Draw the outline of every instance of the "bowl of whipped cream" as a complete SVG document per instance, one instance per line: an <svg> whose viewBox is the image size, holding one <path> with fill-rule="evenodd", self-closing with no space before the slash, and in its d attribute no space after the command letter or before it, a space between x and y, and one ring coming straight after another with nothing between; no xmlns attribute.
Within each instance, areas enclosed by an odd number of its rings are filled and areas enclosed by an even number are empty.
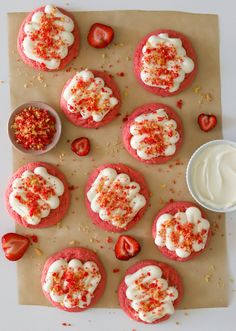
<svg viewBox="0 0 236 331"><path fill-rule="evenodd" d="M188 163L186 173L186 179L188 188L192 196L199 204L207 209L217 212L228 212L236 210L236 142L225 140L213 140L200 146L192 155Z"/></svg>

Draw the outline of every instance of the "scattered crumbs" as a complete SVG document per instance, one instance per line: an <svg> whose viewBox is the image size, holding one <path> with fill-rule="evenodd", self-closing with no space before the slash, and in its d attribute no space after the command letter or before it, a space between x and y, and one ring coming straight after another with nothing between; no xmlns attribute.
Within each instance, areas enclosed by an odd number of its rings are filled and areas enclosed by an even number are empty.
<svg viewBox="0 0 236 331"><path fill-rule="evenodd" d="M132 57L131 59L131 56L127 56L126 59L127 61L131 61Z"/></svg>
<svg viewBox="0 0 236 331"><path fill-rule="evenodd" d="M119 77L124 77L125 75L125 73L123 72L119 72L115 74Z"/></svg>
<svg viewBox="0 0 236 331"><path fill-rule="evenodd" d="M109 236L107 237L106 238L106 242L108 243L112 243L113 241L113 239Z"/></svg>
<svg viewBox="0 0 236 331"><path fill-rule="evenodd" d="M211 102L213 99L212 94L210 93L206 93L205 95L204 93L204 98L205 98L207 102Z"/></svg>
<svg viewBox="0 0 236 331"><path fill-rule="evenodd" d="M64 322L63 321L62 326L66 326L67 327L71 326L71 323L68 323Z"/></svg>
<svg viewBox="0 0 236 331"><path fill-rule="evenodd" d="M182 109L183 105L183 101L184 100L181 99L177 100L176 105L177 108Z"/></svg>
<svg viewBox="0 0 236 331"><path fill-rule="evenodd" d="M180 322L176 321L175 325L176 323L176 325L180 325Z"/></svg>
<svg viewBox="0 0 236 331"><path fill-rule="evenodd" d="M23 88L28 88L28 84L25 83L23 86L25 87Z"/></svg>
<svg viewBox="0 0 236 331"><path fill-rule="evenodd" d="M48 87L48 86L45 82L43 85L44 88Z"/></svg>
<svg viewBox="0 0 236 331"><path fill-rule="evenodd" d="M57 230L58 229L62 228L62 226L61 222L58 222L56 226L57 226Z"/></svg>
<svg viewBox="0 0 236 331"><path fill-rule="evenodd" d="M105 53L102 53L102 58L105 59L107 57Z"/></svg>
<svg viewBox="0 0 236 331"><path fill-rule="evenodd" d="M113 271L113 273L117 273L121 270L118 268L114 268Z"/></svg>
<svg viewBox="0 0 236 331"><path fill-rule="evenodd" d="M219 226L217 222L212 222L211 227L212 235L214 236L216 233L218 229L219 231Z"/></svg>
<svg viewBox="0 0 236 331"><path fill-rule="evenodd" d="M225 283L223 282L221 278L219 278L217 284L218 287L220 288L224 288L225 287Z"/></svg>
<svg viewBox="0 0 236 331"><path fill-rule="evenodd" d="M187 316L190 314L187 312L185 312L184 315Z"/></svg>
<svg viewBox="0 0 236 331"><path fill-rule="evenodd" d="M210 282L211 278L212 280L212 275L209 273L208 273L204 276L205 282L209 283L207 282Z"/></svg>
<svg viewBox="0 0 236 331"><path fill-rule="evenodd" d="M73 191L79 188L79 186L71 185L68 186L68 187L70 191ZM72 175L73 175L73 174L72 173Z"/></svg>
<svg viewBox="0 0 236 331"><path fill-rule="evenodd" d="M34 248L34 251L37 256L42 256L43 254L41 250L42 249L36 248Z"/></svg>
<svg viewBox="0 0 236 331"><path fill-rule="evenodd" d="M71 240L70 242L69 240L69 245L73 245L77 242L75 240Z"/></svg>
<svg viewBox="0 0 236 331"><path fill-rule="evenodd" d="M100 245L100 248L103 249L105 247L102 245Z"/></svg>
<svg viewBox="0 0 236 331"><path fill-rule="evenodd" d="M200 86L196 86L193 91L194 91L195 94L199 94L201 90L201 87Z"/></svg>
<svg viewBox="0 0 236 331"><path fill-rule="evenodd" d="M166 184L161 184L160 187L162 188L166 188Z"/></svg>
<svg viewBox="0 0 236 331"><path fill-rule="evenodd" d="M126 89L124 92L124 96L127 97L128 95L128 91Z"/></svg>
<svg viewBox="0 0 236 331"><path fill-rule="evenodd" d="M2 80L0 80L0 84L3 84L5 82Z"/></svg>

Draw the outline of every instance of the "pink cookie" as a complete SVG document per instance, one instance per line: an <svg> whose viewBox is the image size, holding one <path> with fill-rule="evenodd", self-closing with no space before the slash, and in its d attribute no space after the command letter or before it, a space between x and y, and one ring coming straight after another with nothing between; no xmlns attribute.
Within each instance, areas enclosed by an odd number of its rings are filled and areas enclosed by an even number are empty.
<svg viewBox="0 0 236 331"><path fill-rule="evenodd" d="M131 305L131 300L127 298L126 292L128 287L125 281L125 277L128 275L132 275L141 269L150 266L156 266L160 268L162 272L161 278L165 279L168 283L168 287L174 287L178 291L178 295L172 303L175 309L181 302L183 297L183 286L182 281L179 275L175 269L168 265L164 263L153 260L143 260L145 261L138 262L129 268L128 269L119 286L118 293L119 302L121 307L128 316L134 320L140 322L147 324L156 324L166 320L170 317L170 314L167 314L151 322L145 321L139 318L139 312L134 310ZM157 289L156 283L153 289ZM145 276L145 272L141 275ZM158 300L155 296L155 300L159 301ZM142 294L145 295L145 292ZM149 289L150 291L151 285ZM150 277L150 271L149 274Z"/></svg>
<svg viewBox="0 0 236 331"><path fill-rule="evenodd" d="M41 282L43 292L46 298L50 301L52 305L63 310L71 312L81 312L93 306L100 298L103 294L106 283L106 272L101 262L96 254L92 250L80 247L75 248L67 248L58 252L47 260L42 271ZM53 290L53 295L55 300L55 295L60 296L64 296L59 300L55 302L49 292ZM50 278L49 268L53 269L54 277ZM74 298L73 296L75 292L80 294ZM86 267L84 269L84 263L87 263ZM87 280L87 284L83 280ZM67 284L65 287L65 281Z"/></svg>
<svg viewBox="0 0 236 331"><path fill-rule="evenodd" d="M189 40L186 36L179 32L171 30L165 29L159 29L150 33L143 38L138 45L135 51L134 58L134 72L137 79L144 88L148 91L157 95L165 97L166 96L170 96L178 94L188 87L192 82L195 76L197 69L197 58L194 50ZM165 48L162 52L158 53L158 57L157 72L155 77L159 79L156 81L158 86L151 86L146 84L141 78L142 65L142 61L143 55L142 50L150 36L158 36L160 34L168 34L168 38L177 38L181 40L183 48L185 49L187 57L195 64L191 72L186 73L183 81L179 85L178 89L172 92L170 89L173 85L173 79L176 79L176 75L176 71L170 71L167 75L167 70L166 61L172 60L172 56L175 62L177 57L173 56L175 51L166 49ZM152 56L153 48L152 51L148 50L147 56ZM163 76L168 75L168 80L163 81ZM160 84L160 75L161 77L161 84L166 88L158 87ZM184 62L180 59L177 65L179 65ZM155 48L154 50L155 55L157 54ZM178 71L177 75L179 75Z"/></svg>
<svg viewBox="0 0 236 331"><path fill-rule="evenodd" d="M5 195L5 200L7 209L10 215L14 218L16 222L23 226L30 228L40 228L49 227L54 225L63 219L69 207L70 201L70 194L67 182L63 174L55 167L47 163L41 162L32 162L34 163L29 163L19 168L11 178L8 184ZM48 175L54 176L59 182L60 187L64 186L64 190L63 194L59 193L57 196L56 190L53 185L48 188L46 192L41 189L45 189L45 183L44 179L40 176L38 176L39 180L38 182L32 181L32 176L27 183L24 182L27 189L31 184L31 190L34 184L34 192L24 189L24 192L26 192L26 200L23 204L24 208L28 207L29 211L27 214L30 217L38 217L39 213L41 213L44 208L45 211L45 204L39 208L38 201L39 197L38 193L40 189L40 194L44 194L44 198L48 197L54 197L57 201L59 198L59 206L54 209L49 209L49 213L47 217L42 217L39 223L32 224L27 222L26 217L22 216L13 209L10 203L9 199L13 190L12 184L16 179L21 178L21 175L26 171L34 171L38 167L43 167L43 169L46 169ZM14 196L16 203L18 203L23 200L19 192L19 184L18 186L18 193L16 192Z"/></svg>
<svg viewBox="0 0 236 331"><path fill-rule="evenodd" d="M189 253L185 254L189 256L182 257L182 253L177 254L175 250L169 250L166 246L164 241L162 245L156 242L155 243L160 251L164 255L170 259L177 261L182 262L188 261L197 256L201 254L207 248L211 236L211 232L209 223L206 219L205 213L195 204L191 202L182 201L180 202L170 202L163 208L159 211L153 223L152 230L152 235L155 242L157 234L157 225L160 220L161 215L166 214L170 214L174 216L176 213L181 212L185 213L188 208L194 207L198 209L198 211L192 211L188 210L189 221L183 223L175 219L175 220L172 219L171 225L167 224L162 226L162 230L165 236L165 231L166 227L174 226L176 230L172 230L172 242L174 242L176 248L182 248L182 245L186 249L188 240ZM193 231L193 224L195 223L201 226L201 231ZM180 235L184 237L184 241L180 245L178 239ZM193 249L193 243L200 245L197 249L197 251ZM186 237L187 241L185 241Z"/></svg>
<svg viewBox="0 0 236 331"><path fill-rule="evenodd" d="M86 70L78 73L72 78L67 81L63 89L61 96L60 107L67 117L74 125L89 128L98 128L105 125L111 121L117 116L120 109L121 103L121 97L120 92L118 87L112 78L106 73L101 71L91 70ZM81 85L81 88L78 87L77 89L84 90L86 93L83 98L84 99L77 99L76 102L78 103L82 103L82 106L89 108L88 113L89 117L83 118L79 110L78 112L72 112L68 109L73 109L73 107L69 106L67 101L64 97L64 93L72 81L76 76L82 72L88 72L93 74L95 78L100 78L104 81L105 87L111 89L113 97L117 99L117 104L107 112L103 118L99 121L94 121L92 115L92 111L97 108L97 104L99 100L95 101L87 93L89 90L85 85ZM97 97L100 93L95 93L94 95ZM96 112L99 113L99 111Z"/></svg>
<svg viewBox="0 0 236 331"><path fill-rule="evenodd" d="M79 28L72 14L59 7L49 6L44 6L37 9L30 13L25 19L21 25L18 35L17 45L18 51L24 63L38 70L49 71L61 70L75 58L77 57L79 50L80 37L79 36ZM58 9L61 14L65 15L69 18L70 22L64 30L65 33L68 33L69 39L63 41L59 35L61 32L61 24L59 29L55 23L59 18L55 19L55 16ZM37 22L39 30L31 31L33 33L27 36L27 32L25 30L25 25L30 23L34 14L38 13L40 12L45 14L41 17L41 21ZM25 38L29 38L29 44L35 43L32 53L36 54L37 58L34 58L32 55L28 56L29 53L29 49L25 50L23 44ZM61 43L60 47L64 47L64 52L67 54L63 59L61 53L61 49L59 50L58 36ZM45 10L50 10L50 15L46 16ZM57 36L57 41L54 40L54 36ZM71 23L72 29L68 28ZM40 42L40 49L38 46ZM63 24L63 21L59 23ZM49 31L49 26L51 30ZM70 29L66 31L65 29Z"/></svg>
<svg viewBox="0 0 236 331"><path fill-rule="evenodd" d="M117 232L123 232L128 230L134 226L142 217L148 205L149 197L149 192L145 181L141 174L123 164L106 164L96 169L90 176L87 183L85 191L86 197L86 204L88 212L94 224L102 228L106 231ZM98 205L108 217L105 221L101 219L99 213L92 210L91 206L92 186L99 175L102 176L100 183L93 191L99 192L99 197L96 202ZM132 185L126 184L126 192L115 176L123 173L129 176L130 182L132 181ZM132 201L136 200L136 214L130 206L130 200L127 199L127 194L132 189L136 189L135 193L133 196ZM107 175L103 175L103 171L107 171L107 168L115 170L116 174L111 175L111 170ZM108 185L108 186L104 186L107 178L112 179ZM136 188L138 184L140 188ZM120 211L120 210L122 210L122 217ZM109 193L107 189L109 187Z"/></svg>
<svg viewBox="0 0 236 331"><path fill-rule="evenodd" d="M176 112L166 105L157 103L152 103L141 106L135 109L133 113L129 116L124 124L122 132L124 146L129 153L135 158L144 163L151 164L161 164L167 162L177 155L183 141L183 127L180 119ZM130 130L135 124L135 119L141 115L146 122L139 122L137 127L138 133L139 134L134 137L137 138L141 135L145 134L145 138L142 139L134 149L131 145L131 140L134 136ZM156 113L156 111L161 109L163 109L167 116L167 120ZM144 152L143 148L143 143L145 143L145 154L150 155L146 159L138 155L138 151L142 153ZM169 129L169 120L175 120L177 127L174 129ZM165 150L169 147L173 147L173 153L169 155L165 155ZM148 114L155 114L156 117L151 121L147 121L145 117L150 115Z"/></svg>

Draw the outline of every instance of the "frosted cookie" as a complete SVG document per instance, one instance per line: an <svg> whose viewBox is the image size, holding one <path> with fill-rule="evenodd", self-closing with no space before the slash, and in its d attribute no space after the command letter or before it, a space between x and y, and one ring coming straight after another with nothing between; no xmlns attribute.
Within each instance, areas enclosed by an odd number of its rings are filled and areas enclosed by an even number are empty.
<svg viewBox="0 0 236 331"><path fill-rule="evenodd" d="M76 73L74 77L68 80L62 91L60 105L62 110L70 121L75 125L90 128L97 128L108 123L116 117L119 111L121 103L119 90L113 79L109 75L104 72L86 69Z"/></svg>
<svg viewBox="0 0 236 331"><path fill-rule="evenodd" d="M188 87L192 82L196 73L197 65L196 54L188 38L181 33L171 30L160 29L152 32L147 35L141 40L136 49L134 56L134 71L137 79L146 90L160 96L171 96L179 93Z"/></svg>
<svg viewBox="0 0 236 331"><path fill-rule="evenodd" d="M45 264L42 273L41 281L43 293L53 306L69 312L80 312L89 308L95 304L103 294L106 283L106 274L104 268L97 255L89 249L79 247L77 248L67 248L50 257Z"/></svg>
<svg viewBox="0 0 236 331"><path fill-rule="evenodd" d="M19 53L24 63L38 70L49 71L61 70L78 55L80 39L78 26L75 20L71 14L63 9L50 5L46 5L35 10L26 17L21 26L19 31L17 45Z"/></svg>
<svg viewBox="0 0 236 331"><path fill-rule="evenodd" d="M149 195L147 186L141 174L130 168L122 164L107 164L98 168L90 175L86 187L86 206L93 223L107 231L118 232L122 232L127 230L134 226L142 217L148 205Z"/></svg>
<svg viewBox="0 0 236 331"><path fill-rule="evenodd" d="M129 116L124 124L122 132L123 142L126 149L132 156L142 162L150 164L158 164L167 162L175 156L182 145L183 137L183 127L180 119L176 112L166 105L152 103L154 104L147 104L139 107Z"/></svg>
<svg viewBox="0 0 236 331"><path fill-rule="evenodd" d="M33 228L41 228L53 226L58 222L63 219L68 209L70 202L70 194L67 182L63 174L55 167L47 163L39 162L33 162L20 167L11 178L6 189L5 199L8 212L14 218L16 222L26 227Z"/></svg>
<svg viewBox="0 0 236 331"><path fill-rule="evenodd" d="M210 224L205 215L198 206L191 202L176 202L168 203L165 207L160 210L153 223L152 229L152 233L155 243L163 255L171 259L182 262L188 261L202 253L206 249L211 235Z"/></svg>
<svg viewBox="0 0 236 331"><path fill-rule="evenodd" d="M135 264L129 268L119 286L118 293L119 302L121 307L129 317L136 321L148 324L155 324L166 320L174 313L177 306L182 301L183 293L183 288L182 281L175 269L166 264L152 260L145 260Z"/></svg>

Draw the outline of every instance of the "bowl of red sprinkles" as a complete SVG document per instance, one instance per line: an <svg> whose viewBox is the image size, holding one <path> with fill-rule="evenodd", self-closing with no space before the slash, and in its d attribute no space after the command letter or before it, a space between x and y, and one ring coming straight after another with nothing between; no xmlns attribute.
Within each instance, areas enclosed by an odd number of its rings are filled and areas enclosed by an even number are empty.
<svg viewBox="0 0 236 331"><path fill-rule="evenodd" d="M9 119L8 124L8 131L9 137L13 145L18 151L29 154L39 155L47 152L52 149L56 145L60 138L61 132L61 121L59 116L53 108L47 104L42 102L28 102L17 107L12 113Z"/></svg>

